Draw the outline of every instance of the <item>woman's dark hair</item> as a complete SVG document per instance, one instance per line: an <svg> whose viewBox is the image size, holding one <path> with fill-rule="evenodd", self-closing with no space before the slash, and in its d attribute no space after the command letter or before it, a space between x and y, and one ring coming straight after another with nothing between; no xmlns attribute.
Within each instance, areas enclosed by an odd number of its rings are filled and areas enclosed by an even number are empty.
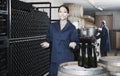
<svg viewBox="0 0 120 76"><path fill-rule="evenodd" d="M58 13L61 7L67 8L66 9L68 14L69 12L69 8L65 5L61 5L58 9Z"/></svg>

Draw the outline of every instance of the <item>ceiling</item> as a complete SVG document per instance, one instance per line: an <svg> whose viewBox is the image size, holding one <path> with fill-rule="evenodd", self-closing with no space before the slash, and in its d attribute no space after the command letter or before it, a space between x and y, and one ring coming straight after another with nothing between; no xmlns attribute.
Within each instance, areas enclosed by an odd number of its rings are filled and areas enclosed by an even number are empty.
<svg viewBox="0 0 120 76"><path fill-rule="evenodd" d="M83 6L84 10L88 10L89 11L89 10L92 10L92 11L98 11L101 10L102 7L103 11L115 11L115 10L120 11L120 0L60 0L60 1L63 1L63 3L76 3L76 4L79 4ZM27 2L44 2L47 1L47 2L54 1L54 0L21 0L21 1L27 1ZM59 2L59 0L57 0ZM55 1L56 1L56 0ZM99 9L100 8L100 9Z"/></svg>
<svg viewBox="0 0 120 76"><path fill-rule="evenodd" d="M65 4L66 3L74 3L81 4L85 10L96 10L94 11L101 10L98 8L102 8L104 10L102 11L107 11L120 10L120 0L63 0Z"/></svg>

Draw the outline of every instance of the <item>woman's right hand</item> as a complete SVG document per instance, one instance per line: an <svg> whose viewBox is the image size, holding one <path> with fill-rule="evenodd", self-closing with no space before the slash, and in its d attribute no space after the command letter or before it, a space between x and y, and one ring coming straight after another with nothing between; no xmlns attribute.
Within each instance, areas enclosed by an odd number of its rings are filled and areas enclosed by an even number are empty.
<svg viewBox="0 0 120 76"><path fill-rule="evenodd" d="M47 48L51 45L47 42L44 42L40 44L42 46L40 47Z"/></svg>

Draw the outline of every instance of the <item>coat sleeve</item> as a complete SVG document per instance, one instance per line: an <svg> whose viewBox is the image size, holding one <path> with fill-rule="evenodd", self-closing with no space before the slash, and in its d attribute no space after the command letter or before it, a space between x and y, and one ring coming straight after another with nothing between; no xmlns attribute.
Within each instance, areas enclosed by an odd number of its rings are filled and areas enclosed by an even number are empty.
<svg viewBox="0 0 120 76"><path fill-rule="evenodd" d="M107 42L106 40L107 45L106 43L108 51L111 51L110 39L109 32L109 31L106 27L106 38Z"/></svg>
<svg viewBox="0 0 120 76"><path fill-rule="evenodd" d="M70 41L73 42L79 43L78 34L77 30L75 29L74 28L71 34Z"/></svg>
<svg viewBox="0 0 120 76"><path fill-rule="evenodd" d="M97 39L101 38L101 35L102 31L98 31L96 32L100 34L99 35L95 35L96 40Z"/></svg>
<svg viewBox="0 0 120 76"><path fill-rule="evenodd" d="M46 37L46 41L50 43L52 40L52 36L51 25L50 26L49 24L48 29Z"/></svg>

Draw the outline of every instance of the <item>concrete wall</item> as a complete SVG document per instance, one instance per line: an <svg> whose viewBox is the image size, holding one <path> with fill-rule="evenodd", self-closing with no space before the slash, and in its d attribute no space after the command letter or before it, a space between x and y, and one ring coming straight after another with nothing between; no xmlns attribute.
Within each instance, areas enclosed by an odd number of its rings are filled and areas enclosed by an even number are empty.
<svg viewBox="0 0 120 76"><path fill-rule="evenodd" d="M96 15L113 15L113 27L111 28L120 30L120 11L106 11L104 12L96 12Z"/></svg>
<svg viewBox="0 0 120 76"><path fill-rule="evenodd" d="M106 11L104 12L96 12L96 15L105 15L103 16L107 15L106 16L112 15L113 17L112 21L113 19L113 25L111 30L120 30L120 11ZM112 31L110 32L111 38L111 43L113 46L111 47L115 48L119 48L120 50L120 31L118 32L113 31L112 33Z"/></svg>

